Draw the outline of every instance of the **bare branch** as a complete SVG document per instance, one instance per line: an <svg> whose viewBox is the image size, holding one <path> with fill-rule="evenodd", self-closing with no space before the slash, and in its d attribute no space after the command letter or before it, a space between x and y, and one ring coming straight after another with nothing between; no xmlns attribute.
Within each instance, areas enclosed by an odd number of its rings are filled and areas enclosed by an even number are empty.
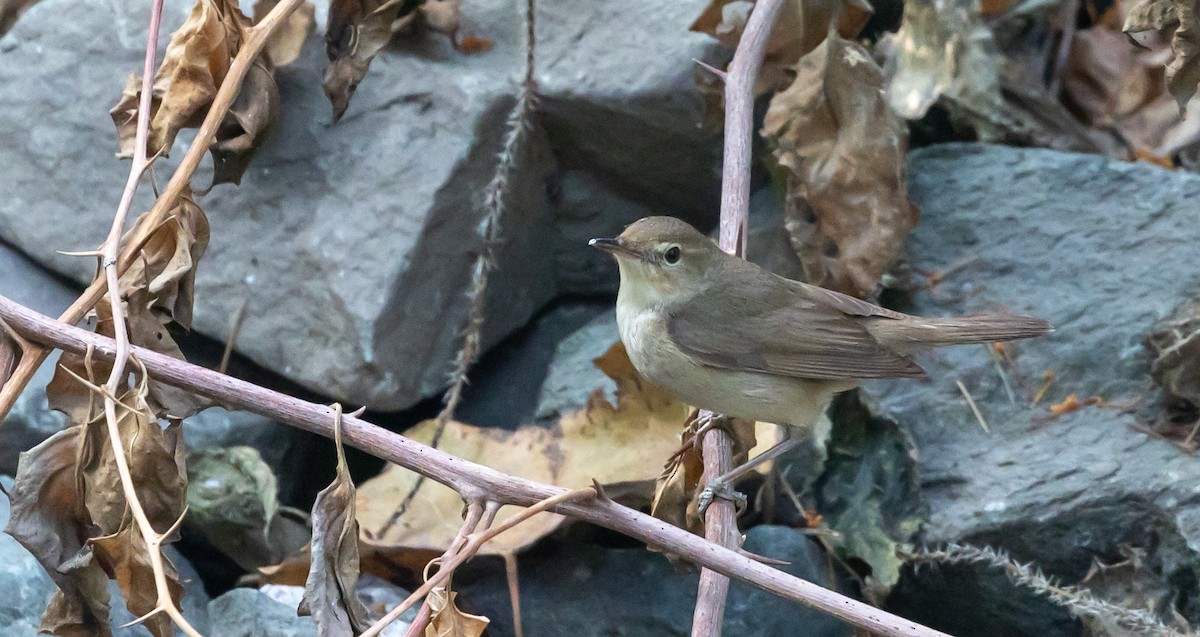
<svg viewBox="0 0 1200 637"><path fill-rule="evenodd" d="M745 255L750 188L750 167L753 132L753 88L764 58L768 40L784 0L758 0L755 4L726 73L722 77L725 82L724 102L725 114L723 170L719 244L724 251L737 255ZM693 637L720 637L729 584L728 577L705 568L701 573L691 633ZM720 428L714 428L704 436L702 450L704 482L708 482L733 470L733 441L729 434ZM705 538L730 549L737 549L739 541L735 503L717 499L708 509L705 516Z"/></svg>
<svg viewBox="0 0 1200 637"><path fill-rule="evenodd" d="M890 637L944 637L948 636L755 561L606 498L598 497L582 501L563 502L552 509L556 513L609 528L722 574L831 615L863 629ZM345 443L389 462L395 463L457 490L466 500L483 499L503 504L530 506L552 497L568 493L565 489L511 476L440 451L349 415L343 417L343 436ZM145 349L133 346L132 353L154 379L214 400L231 408L249 411L333 439L332 408L309 402ZM112 339L54 320L0 295L0 318L26 340L80 354L91 348L95 357L107 360L115 358L116 344Z"/></svg>

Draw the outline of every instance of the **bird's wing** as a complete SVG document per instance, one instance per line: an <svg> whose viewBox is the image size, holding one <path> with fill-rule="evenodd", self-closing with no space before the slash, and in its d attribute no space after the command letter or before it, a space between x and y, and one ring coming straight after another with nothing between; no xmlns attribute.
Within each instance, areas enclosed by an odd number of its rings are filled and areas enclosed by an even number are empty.
<svg viewBox="0 0 1200 637"><path fill-rule="evenodd" d="M708 366L729 369L743 369L778 375L819 379L859 379L924 376L924 371L912 360L880 344L865 328L863 320L905 319L909 317L839 293L769 275L767 290L763 289L762 271L733 273L725 280L732 285L734 303L717 304L704 293L668 313L667 323L669 337L681 351ZM741 294L752 277L756 294Z"/></svg>

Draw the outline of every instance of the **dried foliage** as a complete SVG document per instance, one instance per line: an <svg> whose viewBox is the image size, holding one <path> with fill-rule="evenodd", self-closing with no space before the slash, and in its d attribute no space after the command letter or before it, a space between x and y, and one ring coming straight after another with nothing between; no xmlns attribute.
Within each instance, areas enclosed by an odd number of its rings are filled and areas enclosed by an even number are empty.
<svg viewBox="0 0 1200 637"><path fill-rule="evenodd" d="M1200 79L1200 26L1194 2L1187 0L1139 0L1130 7L1122 30L1136 43L1141 36L1150 32L1170 42L1172 57L1166 66L1166 79L1168 90L1176 100L1182 113L1191 97L1195 95Z"/></svg>
<svg viewBox="0 0 1200 637"><path fill-rule="evenodd" d="M1183 401L1195 409L1200 409L1200 300L1193 300L1182 306L1171 316L1155 325L1146 339L1153 357L1151 373L1155 381L1170 398Z"/></svg>
<svg viewBox="0 0 1200 637"><path fill-rule="evenodd" d="M999 58L992 41L991 33L982 22L978 0L956 0L946 3L929 0L911 0L905 3L900 30L884 42L883 47L887 54L887 99L894 110L906 119L920 119L940 96L946 95L976 111L996 110L999 99Z"/></svg>
<svg viewBox="0 0 1200 637"><path fill-rule="evenodd" d="M372 60L391 40L396 33L414 31L423 26L450 35L452 41L458 46L457 34L459 29L461 0L419 0L415 2L403 2L399 0L335 0L331 3L326 29L326 44L329 61L323 80L323 87L331 103L335 122L342 117L356 88L365 76ZM466 50L485 50L490 47L473 38Z"/></svg>
<svg viewBox="0 0 1200 637"><path fill-rule="evenodd" d="M291 13L280 28L272 35L267 44L265 57L270 61L270 66L277 68L289 65L299 57L304 43L313 31L315 24L315 6L307 0ZM268 13L277 6L280 0L257 0L253 10L255 24L261 22Z"/></svg>
<svg viewBox="0 0 1200 637"><path fill-rule="evenodd" d="M765 117L763 132L773 145L776 159L789 173L787 224L809 281L863 298L873 291L880 277L901 253L907 233L917 223L918 213L907 197L904 167L907 139L906 128L883 99L883 73L862 46L833 35L798 62L792 86L774 96Z"/></svg>
<svg viewBox="0 0 1200 637"><path fill-rule="evenodd" d="M429 601L432 611L432 618L424 633L424 637L481 637L490 621L485 617L466 613L457 608L455 601L458 593L439 587L432 590L429 595Z"/></svg>
<svg viewBox="0 0 1200 637"><path fill-rule="evenodd" d="M584 487L597 479L614 498L648 502L663 459L671 456L690 409L665 390L638 377L619 342L595 362L618 385L616 404L610 404L600 391L593 393L584 409L564 416L553 428L526 427L513 431L480 428L451 421L446 428L439 448L459 457L475 460L500 471L569 488ZM452 488L426 480L414 496L410 509L386 533L378 534L390 519L397 500L404 497L418 480L416 473L391 465L379 476L362 484L358 491L358 519L364 531L364 546L375 555L419 572L426 562L449 546L458 530L457 515L463 500ZM561 525L564 519L558 514L544 513L497 537L485 550L488 555L522 550ZM435 430L435 421L427 421L405 433L413 440L428 442ZM496 518L497 525L520 511L502 508Z"/></svg>
<svg viewBox="0 0 1200 637"><path fill-rule="evenodd" d="M359 527L356 518L356 490L349 473L341 438L341 406L335 405L335 442L337 454L337 472L334 481L318 494L312 510L311 564L305 586L305 592L298 611L301 615L312 615L317 624L319 634L328 637L360 634L373 624L366 608L355 592L360 572Z"/></svg>

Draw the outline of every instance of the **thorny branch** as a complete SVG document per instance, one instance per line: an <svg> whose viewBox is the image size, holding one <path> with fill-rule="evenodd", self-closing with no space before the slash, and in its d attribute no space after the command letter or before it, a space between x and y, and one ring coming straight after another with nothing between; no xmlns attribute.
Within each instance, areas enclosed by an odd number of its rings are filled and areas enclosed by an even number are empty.
<svg viewBox="0 0 1200 637"><path fill-rule="evenodd" d="M159 534L153 527L138 496L121 439L117 409L117 396L126 382L126 365L129 359L130 345L123 314L117 267L124 225L140 180L150 164L146 152L156 54L160 28L163 0L152 0L136 130L136 144L129 176L107 238L101 250L103 273L107 286L116 344L116 356L103 392L106 428L125 499L138 530L146 544L153 573L158 605L141 620L160 612L165 613L188 637L202 637L183 616L172 598L163 561L162 544L168 535Z"/></svg>
<svg viewBox="0 0 1200 637"><path fill-rule="evenodd" d="M1035 565L1019 563L1005 552L989 547L980 548L952 543L940 549L921 549L904 556L908 561L916 566L926 563L965 564L980 564L999 569L1015 584L1024 586L1042 595L1066 609L1075 617L1089 617L1110 622L1130 630L1135 634L1153 637L1183 637L1184 633L1162 623L1147 611L1130 609L1097 598L1090 592L1075 586L1067 586L1059 584L1044 574Z"/></svg>
<svg viewBox="0 0 1200 637"><path fill-rule="evenodd" d="M118 276L126 271L151 234L164 221L209 148L225 116L240 91L243 81L254 62L262 52L271 36L304 0L281 0L258 24L249 29L244 43L232 62L192 143L164 189L149 212L148 223L139 225L135 235L122 248L115 264ZM4 418L49 353L48 349L35 347L23 350L21 359L7 381L0 389L0 421ZM59 318L63 323L76 324L100 301L108 287L106 276L99 276ZM145 101L150 92L143 90L141 99ZM152 68L143 78L154 77Z"/></svg>
<svg viewBox="0 0 1200 637"><path fill-rule="evenodd" d="M831 615L870 632L891 637L949 637L941 633L783 572L601 496L583 500L562 502L545 510L609 528L722 574ZM456 490L467 502L481 499L503 505L533 506L548 498L569 493L564 489L505 474L446 453L346 414L341 425L346 444L419 473ZM153 379L217 401L231 408L249 411L333 439L333 408L298 399L149 350L133 346L132 353ZM98 359L112 360L117 352L114 340L49 318L0 295L0 318L24 339L78 354L91 350Z"/></svg>
<svg viewBox="0 0 1200 637"><path fill-rule="evenodd" d="M446 549L441 557L434 560L429 565L438 564L440 570L445 571L445 565L449 564L466 543L468 536L479 528L484 516L484 503L477 500L468 503L464 517L464 521L454 539ZM432 610L428 598L426 598L419 612L406 633L406 637L422 637L425 633L425 629L431 620ZM370 628L373 630L377 628L380 632L401 615L412 604L407 601L391 611ZM483 528L490 526L490 518Z"/></svg>
<svg viewBox="0 0 1200 637"><path fill-rule="evenodd" d="M759 0L755 4L725 75L724 107L725 111L724 150L719 245L730 254L743 255L745 251L750 187L750 167L753 130L753 87L764 58L767 42L783 4L783 0ZM729 578L705 568L701 573L691 635L695 637L716 637L721 635ZM735 550L739 542L735 504L726 500L716 500L705 514L705 537L710 541ZM733 442L729 434L715 427L705 435L702 450L705 483L733 470Z"/></svg>

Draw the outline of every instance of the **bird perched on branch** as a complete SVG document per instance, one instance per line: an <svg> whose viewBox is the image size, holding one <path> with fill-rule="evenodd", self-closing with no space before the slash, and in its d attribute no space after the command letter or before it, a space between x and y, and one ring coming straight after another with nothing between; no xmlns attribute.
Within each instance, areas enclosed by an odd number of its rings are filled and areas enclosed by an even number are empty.
<svg viewBox="0 0 1200 637"><path fill-rule="evenodd" d="M783 278L724 251L686 222L670 217L647 217L629 226L618 238L594 238L589 244L612 254L619 264L620 282L616 311L620 336L636 369L646 378L667 388L688 404L730 416L790 426L788 436L775 447L709 484L701 495L702 508L717 494L729 495L732 481L760 462L773 458L804 441L834 394L851 389L869 378L924 378L925 372L908 355L926 347L1012 340L1043 335L1053 331L1048 321L1020 316L994 315L928 319L893 311L841 293Z"/></svg>

